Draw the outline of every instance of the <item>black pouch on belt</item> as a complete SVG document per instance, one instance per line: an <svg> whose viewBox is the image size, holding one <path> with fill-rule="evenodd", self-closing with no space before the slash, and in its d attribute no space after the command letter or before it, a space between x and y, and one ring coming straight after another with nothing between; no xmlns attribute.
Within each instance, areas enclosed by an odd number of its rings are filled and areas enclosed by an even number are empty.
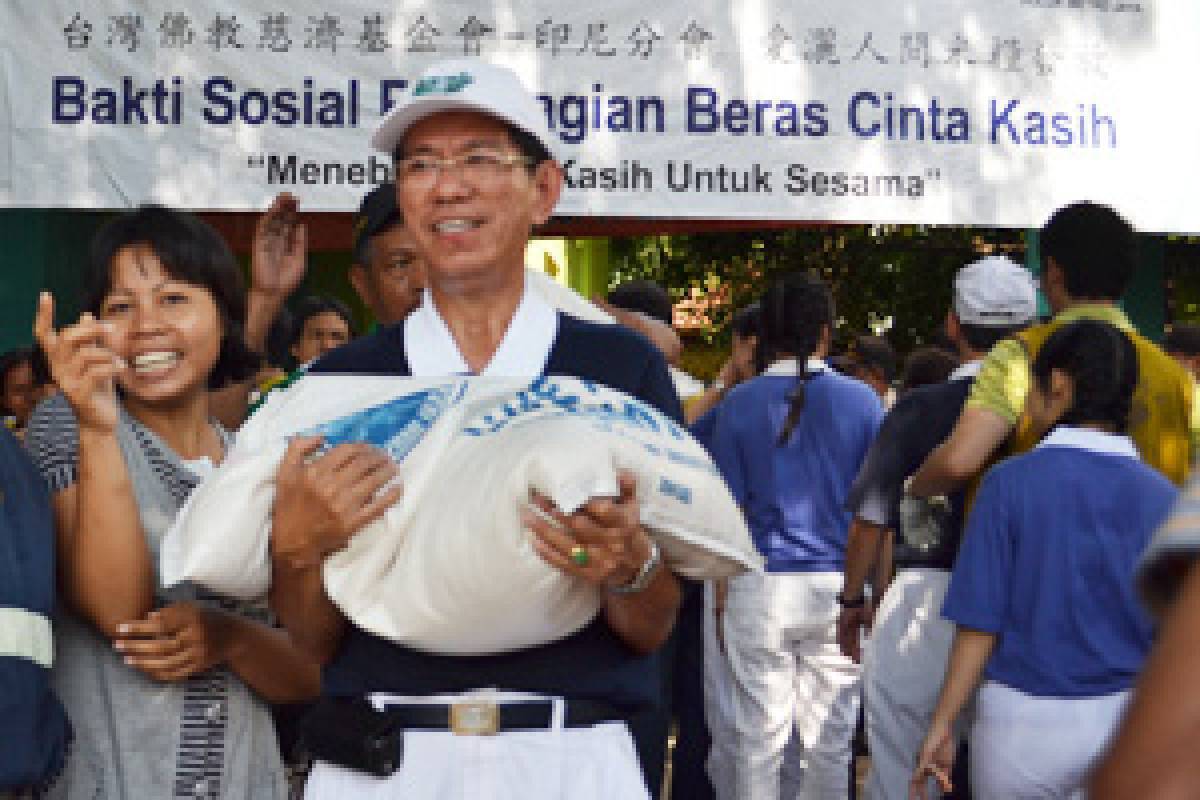
<svg viewBox="0 0 1200 800"><path fill-rule="evenodd" d="M395 715L378 711L364 699L339 699L326 697L317 702L300 723L299 746L304 754L312 758L381 777L389 776L396 771L401 761L402 733Z"/></svg>

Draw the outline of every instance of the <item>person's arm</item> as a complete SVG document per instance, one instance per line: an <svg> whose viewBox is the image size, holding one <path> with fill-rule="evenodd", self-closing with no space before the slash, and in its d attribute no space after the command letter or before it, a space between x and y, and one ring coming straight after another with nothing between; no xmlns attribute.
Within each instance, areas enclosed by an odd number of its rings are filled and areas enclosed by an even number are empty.
<svg viewBox="0 0 1200 800"><path fill-rule="evenodd" d="M924 800L926 796L926 785L929 778L936 778L945 793L953 790L950 778L957 746L954 730L955 723L979 682L997 639L995 634L959 626L956 633L943 683L927 734L921 747L910 786L911 796Z"/></svg>
<svg viewBox="0 0 1200 800"><path fill-rule="evenodd" d="M672 631L681 602L682 590L679 581L670 570L663 566L658 569L653 581L645 590L634 594L608 594L603 612L606 620L615 633L635 652L646 654L658 649L666 640ZM624 573L632 578L633 572Z"/></svg>
<svg viewBox="0 0 1200 800"><path fill-rule="evenodd" d="M347 620L326 593L323 584L320 564L301 567L294 567L273 558L272 565L272 584L269 591L269 604L283 626L301 650L320 664L328 663L334 656L347 627Z"/></svg>
<svg viewBox="0 0 1200 800"><path fill-rule="evenodd" d="M716 382L705 388L704 392L691 402L685 410L686 421L689 426L695 423L719 405L730 387L723 380L719 374Z"/></svg>
<svg viewBox="0 0 1200 800"><path fill-rule="evenodd" d="M307 245L306 227L298 222L296 197L285 192L278 195L256 224L251 257L251 284L247 293L247 315L244 328L245 340L252 351L265 354L269 330L288 297L302 283L306 269ZM248 399L254 388L254 378L210 392L210 413L229 430L237 430L248 414Z"/></svg>
<svg viewBox="0 0 1200 800"><path fill-rule="evenodd" d="M740 364L732 354L723 364L713 384L707 388L697 399L691 402L686 410L687 424L692 425L719 404L731 388L753 376L752 366Z"/></svg>
<svg viewBox="0 0 1200 800"><path fill-rule="evenodd" d="M113 638L119 623L146 615L154 608L155 574L153 561L147 545L130 477L115 434L86 428L81 424L79 435L79 475L77 484L55 495L55 509L64 509L59 518L64 536L64 575L68 578L69 593L80 611L108 637ZM68 509L75 505L73 516Z"/></svg>
<svg viewBox="0 0 1200 800"><path fill-rule="evenodd" d="M908 491L915 496L928 497L954 492L982 469L991 455L1000 447L1013 429L1013 424L987 408L966 407L960 416L950 437L933 451L914 475Z"/></svg>
<svg viewBox="0 0 1200 800"><path fill-rule="evenodd" d="M1195 743L1200 734L1200 630L1200 569L1192 567L1177 601L1167 616L1151 653L1143 668L1132 700L1110 748L1089 779L1088 796L1094 800L1124 800L1131 797L1164 798L1192 798L1200 794L1200 761L1195 758Z"/></svg>
<svg viewBox="0 0 1200 800"><path fill-rule="evenodd" d="M678 579L661 563L646 588L632 593L615 593L611 590L630 584L651 556L650 539L640 522L635 480L628 473L619 476L620 497L594 499L574 514L564 514L545 497L535 495L534 501L543 514L526 511L523 522L531 533L534 549L545 561L569 576L582 580L607 591L603 613L612 631L637 653L649 653L658 648L670 635L681 600L681 589ZM582 563L572 557L577 547L587 554Z"/></svg>
<svg viewBox="0 0 1200 800"><path fill-rule="evenodd" d="M852 520L847 539L845 562L843 568L844 580L841 594L844 604L840 611L837 624L837 638L842 653L856 662L861 658L859 631L870 626L872 609L868 605L866 597L866 584L868 576L873 572L879 557L882 541L887 532L885 526L876 524L857 516Z"/></svg>
<svg viewBox="0 0 1200 800"><path fill-rule="evenodd" d="M320 694L319 665L295 645L287 633L243 616L187 603L177 603L148 614L146 618L121 624L114 647L125 656L126 663L156 680L167 682L179 681L219 664L225 664L254 691L269 702L282 704L304 702Z"/></svg>
<svg viewBox="0 0 1200 800"><path fill-rule="evenodd" d="M342 444L309 462L322 443L319 438L297 437L291 441L277 473L270 547L273 579L269 603L298 647L318 663L329 662L336 650L348 622L324 592L320 569L325 557L343 547L356 532L379 517L401 497L400 485L387 486L397 476L397 466L384 452L365 444Z"/></svg>
<svg viewBox="0 0 1200 800"><path fill-rule="evenodd" d="M1015 339L1006 339L996 344L984 359L973 383L966 405L949 437L931 453L914 476L909 491L916 496L929 497L953 492L981 471L991 456L1011 433L1023 413L1030 380L1029 356L1021 342Z"/></svg>
<svg viewBox="0 0 1200 800"><path fill-rule="evenodd" d="M56 332L53 327L54 303L49 293L41 294L34 324L34 334L46 354L52 375L74 413L78 434L76 483L57 492L53 498L60 562L59 569L66 595L82 616L111 638L121 622L147 614L153 608L155 583L153 562L145 538L129 473L116 436L119 414L114 380L125 366L105 344L105 325L86 312L77 324Z"/></svg>
<svg viewBox="0 0 1200 800"><path fill-rule="evenodd" d="M895 575L894 554L896 532L888 528L883 534L878 558L871 578L874 600L872 606L873 612L878 606L879 600L885 594Z"/></svg>
<svg viewBox="0 0 1200 800"><path fill-rule="evenodd" d="M646 337L663 356L669 365L678 365L683 351L682 339L670 325L640 312L615 307L599 296L594 296L591 302L612 317L616 323L635 331Z"/></svg>

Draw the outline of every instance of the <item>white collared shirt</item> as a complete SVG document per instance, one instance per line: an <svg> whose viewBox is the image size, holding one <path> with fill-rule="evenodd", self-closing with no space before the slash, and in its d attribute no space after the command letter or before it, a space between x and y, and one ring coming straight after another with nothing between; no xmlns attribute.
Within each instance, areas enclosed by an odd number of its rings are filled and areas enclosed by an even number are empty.
<svg viewBox="0 0 1200 800"><path fill-rule="evenodd" d="M975 378L979 373L982 366L982 359L975 359L960 364L950 375L946 381L952 381L967 378Z"/></svg>
<svg viewBox="0 0 1200 800"><path fill-rule="evenodd" d="M495 353L480 374L495 377L535 377L543 372L558 332L558 313L526 281L521 300ZM421 305L403 322L405 356L413 376L438 376L450 374L470 374L471 370L434 302L430 291L425 289Z"/></svg>
<svg viewBox="0 0 1200 800"><path fill-rule="evenodd" d="M1061 425L1053 430L1038 443L1037 447L1071 447L1101 454L1125 456L1140 460L1140 456L1132 439L1126 435L1109 433L1098 430Z"/></svg>
<svg viewBox="0 0 1200 800"><path fill-rule="evenodd" d="M762 375L785 376L800 376L798 360L794 358L778 359L763 371ZM806 372L821 372L828 371L829 367L823 360L812 358L806 361Z"/></svg>

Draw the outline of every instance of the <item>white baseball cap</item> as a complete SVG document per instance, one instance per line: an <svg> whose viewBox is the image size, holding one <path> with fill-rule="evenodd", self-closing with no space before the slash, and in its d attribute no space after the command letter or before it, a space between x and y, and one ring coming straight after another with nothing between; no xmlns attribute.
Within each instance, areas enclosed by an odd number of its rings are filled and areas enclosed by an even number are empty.
<svg viewBox="0 0 1200 800"><path fill-rule="evenodd" d="M1021 325L1029 322L1036 316L1037 306L1036 287L1032 276L1027 270L1004 256L988 256L959 269L954 280L953 311L962 323L973 325L994 327Z"/></svg>
<svg viewBox="0 0 1200 800"><path fill-rule="evenodd" d="M371 147L392 154L410 127L426 117L442 112L463 110L480 112L500 119L534 136L553 156L555 144L548 129L545 113L540 104L510 69L478 59L461 58L436 62L424 71L401 102L384 119L370 140Z"/></svg>

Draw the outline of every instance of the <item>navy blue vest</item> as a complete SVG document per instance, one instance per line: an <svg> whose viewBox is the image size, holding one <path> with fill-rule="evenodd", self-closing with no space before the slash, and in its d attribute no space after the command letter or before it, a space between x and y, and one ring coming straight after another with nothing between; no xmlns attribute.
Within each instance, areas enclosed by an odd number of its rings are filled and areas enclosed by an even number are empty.
<svg viewBox="0 0 1200 800"><path fill-rule="evenodd" d="M637 656L615 635L601 616L580 632L547 645L500 655L476 656L442 656L409 649L350 626L333 660L322 671L323 694L338 696L358 696L372 691L416 696L463 691L486 687L599 700L630 712L660 704L662 671L657 654ZM560 313L558 331L544 374L571 376L600 383L639 398L682 424L682 410L663 357L644 337L618 326L586 322ZM346 373L406 376L411 373L405 357L402 323L381 330L329 353L313 366L311 373Z"/></svg>

